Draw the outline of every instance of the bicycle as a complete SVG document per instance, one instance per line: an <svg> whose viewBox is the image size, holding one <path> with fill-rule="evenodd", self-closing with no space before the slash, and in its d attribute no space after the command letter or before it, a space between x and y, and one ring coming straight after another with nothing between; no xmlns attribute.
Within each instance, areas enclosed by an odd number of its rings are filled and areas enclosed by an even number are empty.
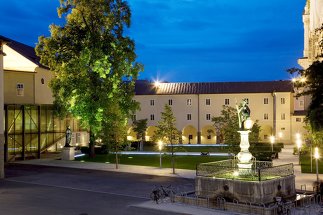
<svg viewBox="0 0 323 215"><path fill-rule="evenodd" d="M162 200L168 197L170 197L171 201L173 201L173 197L175 194L175 193L171 187L171 185L165 187L161 185L162 186L157 187L156 185L155 187L152 191L150 195L150 197L157 205L160 199L161 200Z"/></svg>

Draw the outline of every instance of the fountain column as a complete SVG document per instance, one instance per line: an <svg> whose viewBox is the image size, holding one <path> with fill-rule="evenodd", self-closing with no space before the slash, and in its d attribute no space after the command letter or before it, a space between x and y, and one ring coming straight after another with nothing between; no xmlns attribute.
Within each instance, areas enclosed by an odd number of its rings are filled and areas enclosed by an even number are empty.
<svg viewBox="0 0 323 215"><path fill-rule="evenodd" d="M252 167L252 163L251 158L252 160L252 155L249 151L250 144L249 143L249 136L250 130L247 130L243 131L238 131L240 134L241 139L240 142L240 149L241 149L237 156L239 162L238 163L239 171L239 175L245 175L250 173Z"/></svg>

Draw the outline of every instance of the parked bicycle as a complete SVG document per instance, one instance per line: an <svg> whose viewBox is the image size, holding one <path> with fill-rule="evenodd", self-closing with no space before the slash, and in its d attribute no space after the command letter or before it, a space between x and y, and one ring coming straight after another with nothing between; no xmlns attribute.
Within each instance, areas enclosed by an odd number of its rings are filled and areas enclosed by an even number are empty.
<svg viewBox="0 0 323 215"><path fill-rule="evenodd" d="M173 190L171 185L165 187L161 185L162 186L155 186L155 187L152 191L150 195L150 198L157 204L162 200L168 197L172 200L172 199L175 194L174 190Z"/></svg>

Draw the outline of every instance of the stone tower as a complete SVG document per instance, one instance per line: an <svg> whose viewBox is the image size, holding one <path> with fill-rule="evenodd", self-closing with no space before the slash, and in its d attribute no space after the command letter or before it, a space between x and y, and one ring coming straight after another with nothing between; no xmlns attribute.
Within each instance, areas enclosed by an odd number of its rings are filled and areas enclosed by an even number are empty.
<svg viewBox="0 0 323 215"><path fill-rule="evenodd" d="M304 32L304 46L303 57L298 60L299 65L300 65L305 69L309 67L314 61L323 59L322 57L320 57L323 53L322 47L323 37L323 31L318 31L317 29L321 28L323 23L323 0L307 0L306 3L303 14Z"/></svg>

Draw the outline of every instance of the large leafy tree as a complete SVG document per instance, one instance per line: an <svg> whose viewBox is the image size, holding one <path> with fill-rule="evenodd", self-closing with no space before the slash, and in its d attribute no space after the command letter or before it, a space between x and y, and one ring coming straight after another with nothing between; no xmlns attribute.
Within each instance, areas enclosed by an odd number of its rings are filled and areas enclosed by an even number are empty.
<svg viewBox="0 0 323 215"><path fill-rule="evenodd" d="M147 121L149 120L145 119L139 119L141 120L137 120L133 122L133 131L137 133L137 134L140 138L140 144L139 148L141 152L143 149L143 142L145 139L145 134L147 127Z"/></svg>
<svg viewBox="0 0 323 215"><path fill-rule="evenodd" d="M123 123L124 120L116 121L116 117L110 117L111 113L125 119L129 113L137 108L138 104L132 100L134 89L134 84L140 70L142 70L142 66L135 62L136 58L134 41L124 34L124 30L130 26L130 19L131 13L128 4L122 0L60 0L60 6L58 9L58 15L66 20L64 27L52 24L50 28L51 37L47 37L41 36L36 47L36 53L41 59L42 64L49 67L53 73L53 77L50 83L55 100L54 105L58 113L62 116L70 113L79 119L84 127L88 128L90 132L90 142L92 146L96 135L102 131L103 124L108 124L115 127L117 123ZM118 114L114 113L117 106ZM109 107L113 104L113 108Z"/></svg>
<svg viewBox="0 0 323 215"><path fill-rule="evenodd" d="M161 118L158 122L157 129L153 138L155 140L159 140L163 141L163 142L171 145L171 161L173 172L174 175L175 173L175 163L174 152L174 148L173 143L178 143L179 139L179 133L176 127L176 119L174 115L170 106L166 104L164 107L164 111L162 112L161 113Z"/></svg>
<svg viewBox="0 0 323 215"><path fill-rule="evenodd" d="M307 116L307 120L310 125L311 129L315 132L323 130L323 62L315 61L310 67L306 69L292 68L288 70L289 73L300 77L301 78L295 79L294 83L295 87L302 89L297 92L296 96L308 95L312 98L308 108Z"/></svg>

